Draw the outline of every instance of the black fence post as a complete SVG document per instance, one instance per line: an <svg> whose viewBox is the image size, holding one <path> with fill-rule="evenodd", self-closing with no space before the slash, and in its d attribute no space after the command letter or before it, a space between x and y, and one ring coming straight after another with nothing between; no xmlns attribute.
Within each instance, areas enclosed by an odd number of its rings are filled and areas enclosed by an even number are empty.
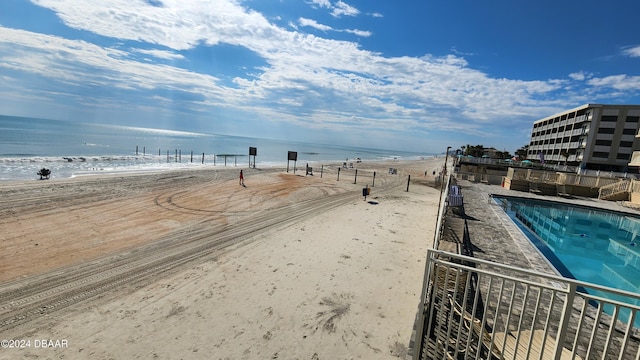
<svg viewBox="0 0 640 360"><path fill-rule="evenodd" d="M410 175L408 175L407 188L406 190L408 193L409 189L410 179Z"/></svg>

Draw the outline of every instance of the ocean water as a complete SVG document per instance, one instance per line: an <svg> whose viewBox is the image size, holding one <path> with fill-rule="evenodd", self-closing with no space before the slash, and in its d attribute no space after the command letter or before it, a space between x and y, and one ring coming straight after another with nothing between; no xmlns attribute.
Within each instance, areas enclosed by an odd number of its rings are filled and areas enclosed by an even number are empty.
<svg viewBox="0 0 640 360"><path fill-rule="evenodd" d="M139 172L202 166L225 166L225 154L227 166L249 167L249 147L257 147L256 167L287 166L288 150L297 152L297 167L308 163L312 166L331 162L354 161L355 157L366 161L391 159L395 158L405 160L425 158L434 155L388 150L345 146L316 144L294 141L286 141L147 128L6 116L0 115L0 181L19 180L39 180L37 173L42 167L51 170L51 178L67 178L77 176L121 172Z"/></svg>

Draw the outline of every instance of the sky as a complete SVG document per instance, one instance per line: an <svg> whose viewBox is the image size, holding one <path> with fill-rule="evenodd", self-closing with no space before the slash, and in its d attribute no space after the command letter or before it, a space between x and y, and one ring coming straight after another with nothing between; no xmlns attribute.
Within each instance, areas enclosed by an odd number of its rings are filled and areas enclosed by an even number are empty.
<svg viewBox="0 0 640 360"><path fill-rule="evenodd" d="M482 145L512 152L529 143L533 121L585 104L640 104L640 2L636 0L540 0L536 1L406 0L108 0L0 0L0 114L242 136L442 154L448 146Z"/></svg>

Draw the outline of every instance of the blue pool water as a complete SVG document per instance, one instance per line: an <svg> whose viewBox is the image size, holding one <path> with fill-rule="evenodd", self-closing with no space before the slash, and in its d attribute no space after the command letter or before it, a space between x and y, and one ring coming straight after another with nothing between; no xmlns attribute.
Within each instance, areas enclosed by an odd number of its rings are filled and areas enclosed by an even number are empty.
<svg viewBox="0 0 640 360"><path fill-rule="evenodd" d="M606 211L554 202L529 199L494 196L495 200L503 205L505 211L563 276L583 281L640 294L640 217L627 214ZM640 305L636 299L617 298L626 303ZM640 326L639 318L635 325ZM596 291L586 289L592 294ZM606 294L598 293L599 297Z"/></svg>

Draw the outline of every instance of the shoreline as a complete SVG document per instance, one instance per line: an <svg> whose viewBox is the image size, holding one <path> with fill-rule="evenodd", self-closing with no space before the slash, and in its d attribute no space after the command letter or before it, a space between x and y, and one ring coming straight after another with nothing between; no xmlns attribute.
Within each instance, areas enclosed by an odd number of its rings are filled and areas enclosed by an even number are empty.
<svg viewBox="0 0 640 360"><path fill-rule="evenodd" d="M0 183L40 180L36 172L42 168L52 169L52 177L48 180L59 180L80 177L89 177L116 174L140 174L191 169L201 169L205 170L230 168L247 169L251 168L247 160L240 163L230 162L226 165L218 160L214 165L212 158L208 158L205 162L184 160L179 162L163 161L163 157L154 156L150 161L136 161L140 158L149 158L149 154L145 157L132 155L128 161L119 160L107 161L77 161L73 162L63 161L56 162L48 161L0 162ZM434 155L432 156L417 156L413 158L387 158L362 160L359 164L355 159L346 160L347 164L351 164L355 167L362 164L396 162L430 161L439 157ZM339 166L346 161L336 160L303 160L298 162L297 167L304 169L305 164L315 167L326 166ZM256 169L287 168L287 162L271 161L256 164ZM243 161L247 159L249 155L245 155ZM3 168L12 167L8 170ZM56 164L57 168L51 165ZM66 157L56 157L62 159Z"/></svg>
<svg viewBox="0 0 640 360"><path fill-rule="evenodd" d="M45 181L62 181L71 179L88 178L94 178L114 176L127 176L146 175L177 171L231 171L235 169L240 170L264 170L271 171L286 170L287 166L286 162L282 163L277 163L259 164L255 167L249 167L248 164L239 165L229 164L231 165L188 163L171 163L166 166L145 168L141 167L136 167L132 169L123 168L112 170L88 170L70 174L70 176L58 177L53 174L51 178L47 179L38 179L38 175L34 172L33 178L9 179L2 179L0 176L0 188L3 184L30 183ZM418 162L430 163L440 161L445 162L438 156L431 156L418 159L387 159L365 160L358 163L354 161L347 161L348 169L354 169L358 168L368 170L374 167L385 166L412 164ZM329 171L334 168L342 167L343 162L335 160L333 161L311 161L296 165L297 171L305 171L305 163L314 168L314 172L319 172L318 168L323 166ZM290 164L290 171L293 171L293 164ZM349 168L349 164L353 164L353 168ZM429 173L432 169L426 169Z"/></svg>

